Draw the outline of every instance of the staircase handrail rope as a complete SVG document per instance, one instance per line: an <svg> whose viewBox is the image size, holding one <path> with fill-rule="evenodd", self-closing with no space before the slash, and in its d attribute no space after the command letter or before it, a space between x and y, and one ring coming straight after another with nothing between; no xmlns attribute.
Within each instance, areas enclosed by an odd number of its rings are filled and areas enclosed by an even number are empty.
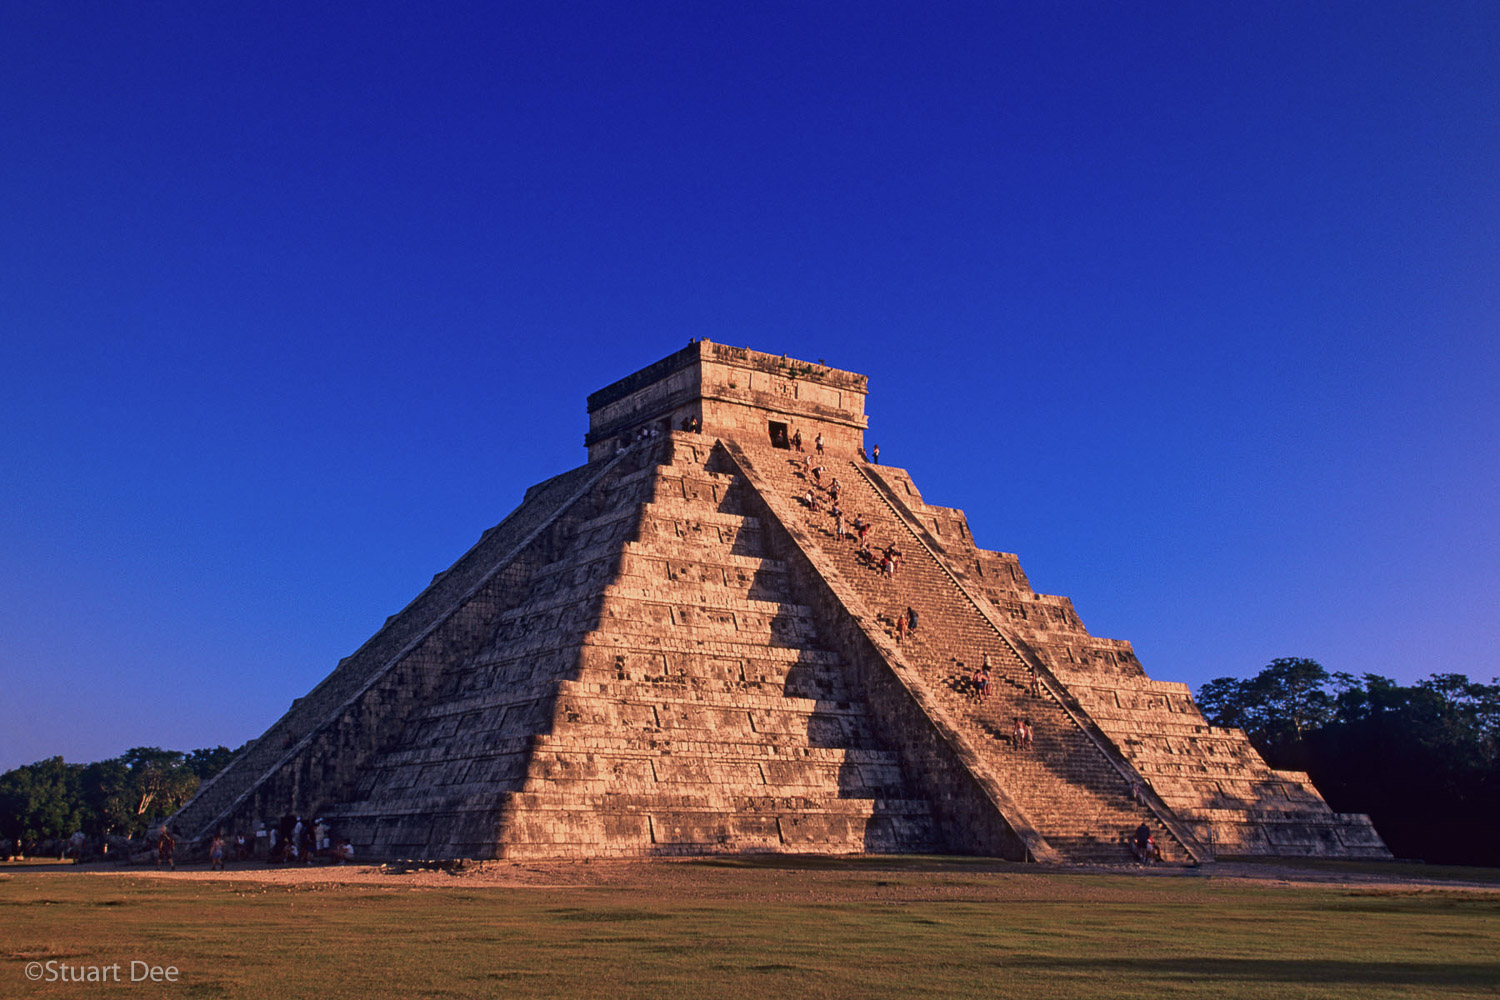
<svg viewBox="0 0 1500 1000"><path fill-rule="evenodd" d="M1146 779L1118 755L1110 750L1102 738L1091 729L1068 702L1063 689L1043 662L1012 640L995 622L980 602L955 575L924 537L926 530L920 523L913 524L914 514L909 516L901 511L882 479L879 484L858 462L850 460L850 464L931 558L940 571L975 609L990 628L1006 646L1035 671L1038 681L1078 729L1088 738L1128 785L1138 786L1147 799L1145 804L1195 861L1202 861L1203 849L1180 823L1168 818L1172 813Z"/></svg>
<svg viewBox="0 0 1500 1000"><path fill-rule="evenodd" d="M637 453L637 448L631 447L615 455L581 486L563 501L547 518L507 552L480 580L457 599L452 605L377 669L359 688L341 701L300 739L284 752L259 778L247 785L246 789L190 838L198 841L242 804L263 784L300 752L349 705L364 694L460 609L509 564L535 539L627 456ZM206 785L177 812L187 809L207 789Z"/></svg>

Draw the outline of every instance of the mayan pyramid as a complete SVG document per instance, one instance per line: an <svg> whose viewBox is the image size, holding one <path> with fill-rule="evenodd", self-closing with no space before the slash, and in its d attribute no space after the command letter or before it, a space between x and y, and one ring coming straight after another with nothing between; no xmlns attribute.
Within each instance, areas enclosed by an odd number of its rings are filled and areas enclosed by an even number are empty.
<svg viewBox="0 0 1500 1000"><path fill-rule="evenodd" d="M1148 679L1127 642L1091 636L1066 598L1034 593L1015 555L977 549L962 510L927 504L906 471L864 461L865 376L701 340L589 396L588 463L528 489L521 504L197 793L172 822L188 838L252 829L287 812L324 816L363 858L642 856L722 852L954 852L1046 861L1126 861L1126 835L1146 821L1169 860L1207 860L1218 854L1389 857L1366 816L1333 813L1304 774L1269 769L1240 731L1208 726L1185 685ZM837 476L842 510L871 522L874 548L895 544L904 556L892 577L835 534L826 487ZM974 700L969 677L987 653L994 665L991 697ZM908 606L918 611L919 629L901 638L893 622ZM813 483L806 458L822 435L822 485ZM1032 720L1033 747L1016 745L1014 717Z"/></svg>

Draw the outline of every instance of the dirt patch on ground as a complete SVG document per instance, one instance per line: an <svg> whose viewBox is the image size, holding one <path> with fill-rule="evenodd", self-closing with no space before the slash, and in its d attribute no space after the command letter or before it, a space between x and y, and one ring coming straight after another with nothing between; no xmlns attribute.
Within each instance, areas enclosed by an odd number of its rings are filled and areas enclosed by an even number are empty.
<svg viewBox="0 0 1500 1000"><path fill-rule="evenodd" d="M1500 871L1307 862L1220 862L1199 867L1073 866L1022 865L989 859L906 857L837 858L777 856L676 859L560 861L412 862L357 866L272 866L250 863L214 872L203 866L183 866L175 871L116 865L0 866L0 873L41 877L149 878L255 884L315 889L346 885L375 885L416 890L497 888L501 889L584 888L634 890L687 898L753 897L762 899L816 901L823 898L867 897L873 900L1053 900L1168 891L1183 880L1212 884L1299 887L1335 887L1414 892L1456 890L1500 893Z"/></svg>

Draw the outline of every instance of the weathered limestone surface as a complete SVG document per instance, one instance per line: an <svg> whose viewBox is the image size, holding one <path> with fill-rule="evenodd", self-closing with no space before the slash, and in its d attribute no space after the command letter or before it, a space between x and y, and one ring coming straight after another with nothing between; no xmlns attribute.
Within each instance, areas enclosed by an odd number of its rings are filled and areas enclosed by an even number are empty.
<svg viewBox="0 0 1500 1000"><path fill-rule="evenodd" d="M787 433L801 429L806 449L813 450L815 438L821 433L828 455L851 456L860 453L867 420L863 409L868 384L865 376L759 352L699 340L680 351L589 396L590 428L585 439L591 460L605 457L631 440L643 426L663 432L684 428L684 421L695 416L717 436L752 443L767 441L778 427Z"/></svg>
<svg viewBox="0 0 1500 1000"><path fill-rule="evenodd" d="M1015 556L977 549L962 511L927 504L906 472L863 461L865 377L757 352L698 342L590 396L589 464L532 488L521 505L202 789L173 822L189 838L271 822L287 811L326 817L363 857L635 856L724 851L840 852L944 850L1040 860L1127 860L1126 835L1145 821L1168 859L1204 860L1215 852L1389 856L1365 817L1334 815L1304 775L1269 770L1239 732L1208 727L1183 686L1148 679L1127 643L1090 636L1067 599L1034 593ZM837 475L844 509L871 522L877 547L895 542L906 557L890 579L835 533L830 515L801 503L809 488L822 495ZM986 652L994 662L994 694L975 701L967 678ZM892 622L910 606L920 612L921 628L898 644ZM1011 720L1030 718L1036 747L1013 745ZM787 447L800 430L804 454Z"/></svg>

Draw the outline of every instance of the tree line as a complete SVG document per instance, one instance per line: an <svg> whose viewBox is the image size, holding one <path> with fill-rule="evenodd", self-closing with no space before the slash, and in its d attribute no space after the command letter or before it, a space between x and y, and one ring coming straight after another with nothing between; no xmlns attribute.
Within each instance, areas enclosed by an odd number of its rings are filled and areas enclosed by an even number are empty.
<svg viewBox="0 0 1500 1000"><path fill-rule="evenodd" d="M65 839L80 831L90 838L141 836L191 798L201 784L224 767L236 752L222 746L183 752L151 747L135 747L118 757L86 764L66 763L60 755L0 773L0 838L19 844Z"/></svg>
<svg viewBox="0 0 1500 1000"><path fill-rule="evenodd" d="M1461 674L1435 674L1408 687L1376 674L1331 673L1311 658L1277 658L1251 679L1218 678L1201 685L1197 702L1213 725L1240 727L1273 768L1307 771L1334 811L1367 813L1395 856L1439 863L1500 865L1500 703L1500 682L1478 683Z"/></svg>

